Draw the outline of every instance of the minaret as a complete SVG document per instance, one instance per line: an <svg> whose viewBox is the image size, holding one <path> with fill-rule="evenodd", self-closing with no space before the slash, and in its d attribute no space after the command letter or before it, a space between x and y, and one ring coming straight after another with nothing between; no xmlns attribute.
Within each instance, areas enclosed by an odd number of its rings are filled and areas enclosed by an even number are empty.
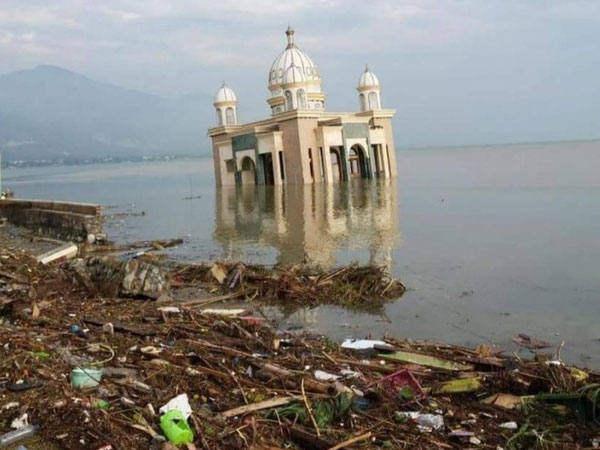
<svg viewBox="0 0 600 450"><path fill-rule="evenodd" d="M214 104L216 110L217 126L238 125L238 120L237 107L238 103L237 98L233 90L227 86L225 82L215 95Z"/></svg>
<svg viewBox="0 0 600 450"><path fill-rule="evenodd" d="M359 92L359 99L360 111L378 110L381 109L380 88L380 84L378 79L374 73L370 70L368 65L366 65L365 69L360 77L357 89Z"/></svg>

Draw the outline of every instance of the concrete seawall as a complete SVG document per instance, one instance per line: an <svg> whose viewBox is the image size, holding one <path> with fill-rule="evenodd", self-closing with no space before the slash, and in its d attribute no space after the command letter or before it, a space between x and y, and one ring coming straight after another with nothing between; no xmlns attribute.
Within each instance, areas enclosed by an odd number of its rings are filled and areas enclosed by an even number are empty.
<svg viewBox="0 0 600 450"><path fill-rule="evenodd" d="M38 233L66 240L84 241L89 234L99 235L103 233L101 210L99 205L82 203L21 199L0 200L0 216L6 218L10 223L27 228Z"/></svg>

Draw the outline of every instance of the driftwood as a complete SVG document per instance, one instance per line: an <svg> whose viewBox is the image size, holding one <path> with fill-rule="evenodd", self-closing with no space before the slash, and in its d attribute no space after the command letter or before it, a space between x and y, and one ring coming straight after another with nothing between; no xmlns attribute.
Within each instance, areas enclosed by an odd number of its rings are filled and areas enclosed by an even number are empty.
<svg viewBox="0 0 600 450"><path fill-rule="evenodd" d="M224 417L229 418L248 413L262 410L286 405L292 401L298 399L298 397L294 396L287 397L277 398L260 402L242 406L241 407L230 409L220 414Z"/></svg>
<svg viewBox="0 0 600 450"><path fill-rule="evenodd" d="M338 450L349 446L357 442L370 439L372 435L371 431L349 439L345 441L330 448L329 450Z"/></svg>

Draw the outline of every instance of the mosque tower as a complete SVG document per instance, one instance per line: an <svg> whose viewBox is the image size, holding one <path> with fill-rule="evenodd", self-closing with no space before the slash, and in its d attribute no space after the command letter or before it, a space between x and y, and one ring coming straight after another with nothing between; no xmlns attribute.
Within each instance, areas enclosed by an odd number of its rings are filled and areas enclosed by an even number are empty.
<svg viewBox="0 0 600 450"><path fill-rule="evenodd" d="M310 57L296 46L294 39L294 31L289 25L286 31L287 39L287 46L272 63L268 76L268 87L272 96L267 100L274 115L293 110L323 110L325 97L321 89L322 82L319 70Z"/></svg>
<svg viewBox="0 0 600 450"><path fill-rule="evenodd" d="M232 125L237 125L238 123L237 107L238 103L237 98L233 90L227 86L225 82L224 82L221 88L216 92L214 100L214 105L216 109L217 126Z"/></svg>
<svg viewBox="0 0 600 450"><path fill-rule="evenodd" d="M375 74L371 71L367 65L360 77L357 89L359 93L360 112L369 111L381 110L380 89L380 84L378 79Z"/></svg>

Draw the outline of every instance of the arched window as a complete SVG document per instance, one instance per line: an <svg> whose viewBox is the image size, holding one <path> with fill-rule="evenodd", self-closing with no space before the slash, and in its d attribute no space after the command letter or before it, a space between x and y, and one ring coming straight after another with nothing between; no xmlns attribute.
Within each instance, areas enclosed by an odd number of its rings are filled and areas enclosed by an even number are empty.
<svg viewBox="0 0 600 450"><path fill-rule="evenodd" d="M305 109L307 108L306 101L306 95L304 90L300 88L297 92L297 101L298 109Z"/></svg>
<svg viewBox="0 0 600 450"><path fill-rule="evenodd" d="M217 118L217 122L219 126L223 125L221 110L222 109L217 108L216 110Z"/></svg>
<svg viewBox="0 0 600 450"><path fill-rule="evenodd" d="M360 105L360 111L366 111L367 108L366 107L365 97L364 93L360 93L359 97Z"/></svg>
<svg viewBox="0 0 600 450"><path fill-rule="evenodd" d="M228 107L226 110L226 121L227 125L231 125L235 124L235 113L233 108L232 107Z"/></svg>
<svg viewBox="0 0 600 450"><path fill-rule="evenodd" d="M369 109L372 110L377 110L379 109L379 105L377 93L373 91L371 91L368 96L369 104Z"/></svg>
<svg viewBox="0 0 600 450"><path fill-rule="evenodd" d="M285 98L286 106L286 110L289 111L293 109L293 100L292 93L289 91L285 91Z"/></svg>

